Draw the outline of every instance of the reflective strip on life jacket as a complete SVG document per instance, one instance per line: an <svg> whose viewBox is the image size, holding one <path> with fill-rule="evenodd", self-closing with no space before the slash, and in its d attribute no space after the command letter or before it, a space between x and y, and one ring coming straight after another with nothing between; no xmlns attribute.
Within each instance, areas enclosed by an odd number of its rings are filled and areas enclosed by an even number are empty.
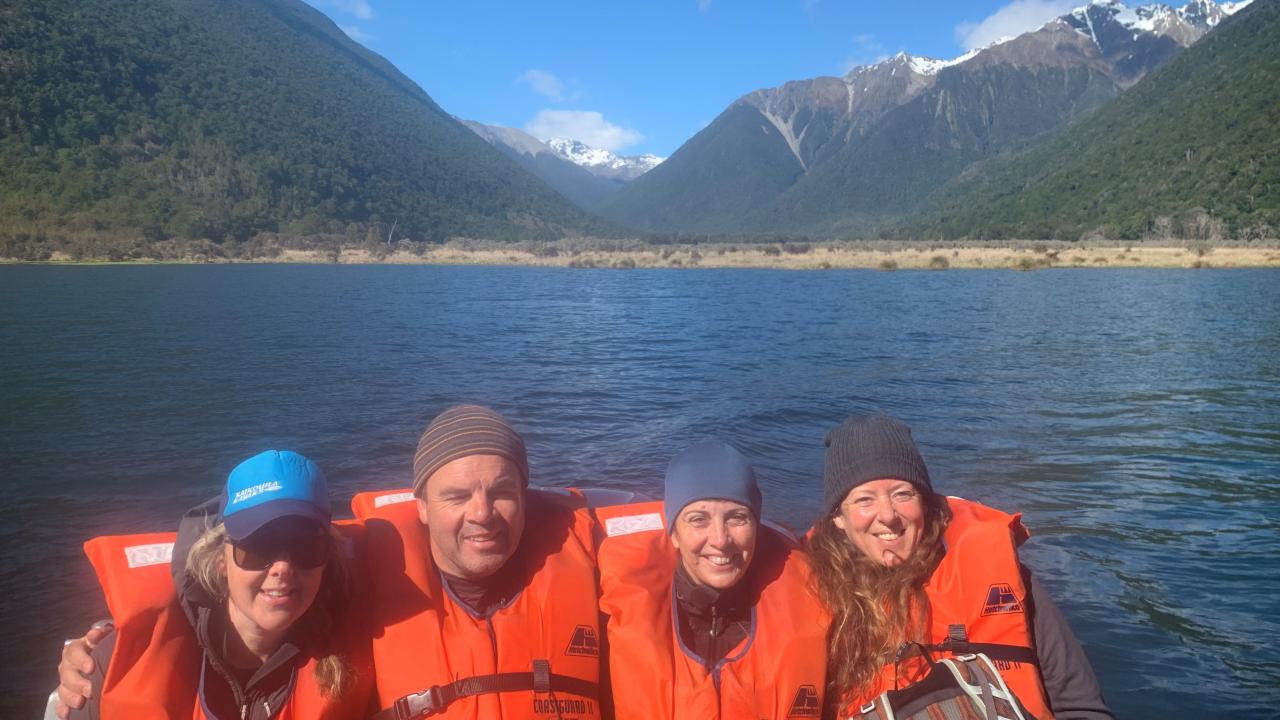
<svg viewBox="0 0 1280 720"><path fill-rule="evenodd" d="M768 583L759 591L749 637L709 674L699 659L691 657L681 643L674 618L672 584L678 557L664 526L661 501L597 509L595 514L605 532L599 548L601 610L610 617L607 625L613 699L620 718L736 719L741 718L819 718L825 683L827 613L810 589L808 563L796 544L762 523L748 581Z"/></svg>
<svg viewBox="0 0 1280 720"><path fill-rule="evenodd" d="M600 633L592 533L594 525L580 493L569 491L545 492L531 488L525 492L525 527L518 551L500 571L525 578L522 590L506 605L486 617L477 617L449 593L431 559L429 533L418 517L416 502L376 502L389 493L362 493L352 500L353 511L365 521L376 627L373 647L379 703L384 713L432 708L434 717L480 720L491 718L596 718L600 716L599 691ZM549 682L545 691L530 679L544 668Z"/></svg>
<svg viewBox="0 0 1280 720"><path fill-rule="evenodd" d="M416 518L416 505L414 496L410 488L391 490L358 492L351 499L351 510L356 519L363 520L376 514L385 518L387 512L393 511L383 509L389 506L396 506L400 509L395 512L405 512L412 511Z"/></svg>

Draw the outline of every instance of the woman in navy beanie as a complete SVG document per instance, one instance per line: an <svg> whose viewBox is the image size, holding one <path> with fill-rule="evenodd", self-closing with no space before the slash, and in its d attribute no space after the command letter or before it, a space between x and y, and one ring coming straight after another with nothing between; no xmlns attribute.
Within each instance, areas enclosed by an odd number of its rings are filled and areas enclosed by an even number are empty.
<svg viewBox="0 0 1280 720"><path fill-rule="evenodd" d="M600 547L601 610L610 616L607 628L613 699L619 718L751 718L818 717L825 680L825 614L812 591L808 566L793 537L761 522L762 498L754 469L742 454L724 442L711 440L692 446L672 459L665 474L664 501L597 510L607 534Z"/></svg>

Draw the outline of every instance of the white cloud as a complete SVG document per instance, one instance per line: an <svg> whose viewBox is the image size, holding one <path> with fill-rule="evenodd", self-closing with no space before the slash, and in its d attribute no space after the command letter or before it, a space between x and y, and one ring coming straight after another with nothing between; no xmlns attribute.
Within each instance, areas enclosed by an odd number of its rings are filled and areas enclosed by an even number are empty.
<svg viewBox="0 0 1280 720"><path fill-rule="evenodd" d="M374 37L359 27L354 25L341 25L339 28L353 40L362 44L367 44Z"/></svg>
<svg viewBox="0 0 1280 720"><path fill-rule="evenodd" d="M613 151L636 144L643 140L643 135L634 129L621 127L606 121L601 113L593 111L576 111L543 109L524 126L525 131L543 141L553 138L567 138L577 140L591 146Z"/></svg>
<svg viewBox="0 0 1280 720"><path fill-rule="evenodd" d="M698 8L700 12L706 12L710 7L712 3L712 0L698 0Z"/></svg>
<svg viewBox="0 0 1280 720"><path fill-rule="evenodd" d="M554 100L560 100L564 99L565 84L552 73L536 69L530 69L517 78L517 80L527 83L534 92Z"/></svg>
<svg viewBox="0 0 1280 720"><path fill-rule="evenodd" d="M889 58L889 54L883 46L872 35L863 34L852 37L855 48L855 54L844 61L841 74L846 75L856 67L878 63Z"/></svg>
<svg viewBox="0 0 1280 720"><path fill-rule="evenodd" d="M966 21L956 27L955 34L958 42L966 51L983 47L1003 38L1016 36L1038 28L1049 21L1070 11L1080 4L1082 0L1014 0L979 22Z"/></svg>
<svg viewBox="0 0 1280 720"><path fill-rule="evenodd" d="M368 20L373 19L374 15L372 7L367 0L327 0L327 4L332 6L339 11L353 15L362 20Z"/></svg>

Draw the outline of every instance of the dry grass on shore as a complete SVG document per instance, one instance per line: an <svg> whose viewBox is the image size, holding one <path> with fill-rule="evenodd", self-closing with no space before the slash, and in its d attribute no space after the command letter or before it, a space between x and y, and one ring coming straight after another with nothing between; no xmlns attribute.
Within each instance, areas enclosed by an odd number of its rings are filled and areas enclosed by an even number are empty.
<svg viewBox="0 0 1280 720"><path fill-rule="evenodd" d="M246 259L197 256L176 262L214 262L483 265L597 268L768 268L801 270L842 269L914 270L983 269L1036 270L1046 268L1213 268L1280 267L1280 246L1211 247L1201 243L1182 243L1170 246L1141 244L1108 246L1073 243L1016 243L973 245L886 241L819 243L656 245L637 241L595 241L563 240L555 242L506 244L472 240L455 240L442 245L402 247L394 252L365 246L326 250L280 249L268 256ZM48 263L75 262L63 253L54 253ZM150 262L145 257L131 262Z"/></svg>
<svg viewBox="0 0 1280 720"><path fill-rule="evenodd" d="M1128 246L1051 248L1039 245L1017 248L987 247L870 247L854 245L819 245L802 248L772 245L669 245L619 249L574 249L554 252L517 246L509 248L468 248L445 244L419 254L402 250L380 258L362 249L344 250L335 262L348 264L382 263L387 264L492 265L595 268L769 268L803 270L832 269L867 269L892 270L1003 269L1026 270L1069 267L1226 268L1255 267L1280 267L1280 248L1204 248ZM277 257L276 262L334 262L332 254L290 250Z"/></svg>

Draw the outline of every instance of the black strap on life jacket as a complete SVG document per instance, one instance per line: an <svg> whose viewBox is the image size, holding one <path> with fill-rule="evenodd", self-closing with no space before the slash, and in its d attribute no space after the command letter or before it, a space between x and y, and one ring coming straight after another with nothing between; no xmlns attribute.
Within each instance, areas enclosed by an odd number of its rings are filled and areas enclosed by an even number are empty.
<svg viewBox="0 0 1280 720"><path fill-rule="evenodd" d="M550 663L546 660L534 660L532 672L508 672L474 676L460 679L446 685L436 685L422 691L399 698L388 708L384 709L372 716L371 720L415 720L444 712L453 702L461 698L492 693L528 691L547 693L560 691L598 700L599 689L597 683L575 677L550 673Z"/></svg>
<svg viewBox="0 0 1280 720"><path fill-rule="evenodd" d="M952 642L945 641L940 644L930 647L957 655L984 654L993 660L1025 663L1039 667L1038 659L1034 649L1020 646L990 643Z"/></svg>
<svg viewBox="0 0 1280 720"><path fill-rule="evenodd" d="M954 624L949 626L948 637L940 643L927 646L929 650L943 651L956 655L976 654L981 653L987 655L991 660L1024 663L1039 667L1038 658L1033 648L1006 644L986 643L973 643L968 640L966 628L963 624Z"/></svg>

